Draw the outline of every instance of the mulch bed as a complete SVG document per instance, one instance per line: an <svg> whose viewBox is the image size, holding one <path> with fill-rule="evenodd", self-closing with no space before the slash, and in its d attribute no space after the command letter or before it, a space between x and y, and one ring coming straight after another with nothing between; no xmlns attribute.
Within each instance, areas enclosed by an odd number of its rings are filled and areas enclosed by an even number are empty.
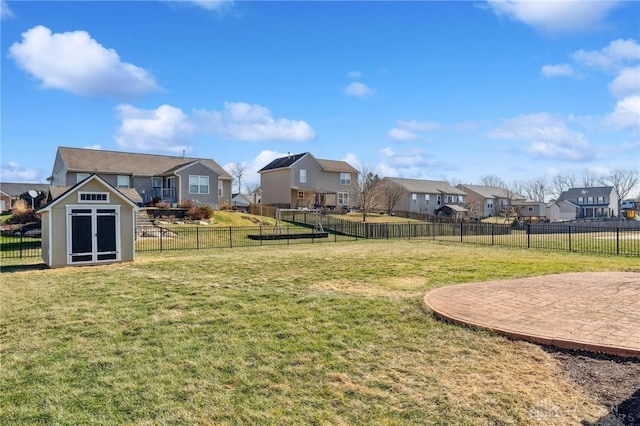
<svg viewBox="0 0 640 426"><path fill-rule="evenodd" d="M609 414L595 423L584 423L584 425L619 424L630 426L640 426L640 359L623 358L614 356L577 351L563 350L547 346L546 350L560 362L565 373L568 377L584 389L585 393L594 398L609 410Z"/></svg>

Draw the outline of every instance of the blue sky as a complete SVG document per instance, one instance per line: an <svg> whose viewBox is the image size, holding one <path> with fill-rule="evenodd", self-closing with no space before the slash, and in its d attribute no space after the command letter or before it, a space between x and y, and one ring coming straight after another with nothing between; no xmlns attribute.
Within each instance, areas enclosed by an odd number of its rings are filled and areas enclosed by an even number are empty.
<svg viewBox="0 0 640 426"><path fill-rule="evenodd" d="M256 171L274 158L290 153L310 152L318 158L346 160L356 167L367 166L383 176L446 180L456 183L479 183L481 176L496 175L506 182L552 177L558 173L601 174L620 168L640 170L640 2L531 2L509 1L471 2L331 2L89 1L1 1L1 181L45 182L51 172L57 146L182 155L211 158L227 168L238 162L246 168L243 183L259 183Z"/></svg>

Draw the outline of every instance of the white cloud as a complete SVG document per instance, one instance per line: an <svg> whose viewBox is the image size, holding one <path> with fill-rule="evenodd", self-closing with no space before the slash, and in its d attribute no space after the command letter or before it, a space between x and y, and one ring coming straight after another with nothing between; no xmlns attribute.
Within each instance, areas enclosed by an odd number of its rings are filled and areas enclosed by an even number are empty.
<svg viewBox="0 0 640 426"><path fill-rule="evenodd" d="M40 181L40 171L35 169L24 167L14 161L10 161L7 163L3 163L0 168L0 181L5 182L29 182L34 183Z"/></svg>
<svg viewBox="0 0 640 426"><path fill-rule="evenodd" d="M351 71L346 75L350 78L361 78L362 76L362 72L358 71Z"/></svg>
<svg viewBox="0 0 640 426"><path fill-rule="evenodd" d="M354 96L362 98L370 97L374 94L374 90L368 87L367 85L360 82L354 82L344 87L344 91L347 95Z"/></svg>
<svg viewBox="0 0 640 426"><path fill-rule="evenodd" d="M618 98L621 98L640 93L640 64L639 66L623 68L612 82L610 82L608 87L613 95Z"/></svg>
<svg viewBox="0 0 640 426"><path fill-rule="evenodd" d="M380 177L397 177L423 179L428 179L433 178L431 172L435 170L441 171L445 166L439 162L428 157L422 149L412 149L398 152L388 146L379 151L380 157L380 161L377 167L377 170Z"/></svg>
<svg viewBox="0 0 640 426"><path fill-rule="evenodd" d="M233 0L189 0L187 2L197 6L206 10L215 11L221 10L221 9L229 7L233 5Z"/></svg>
<svg viewBox="0 0 640 426"><path fill-rule="evenodd" d="M223 112L199 110L195 112L204 131L217 134L224 138L245 141L261 141L268 140L291 141L307 141L315 138L315 133L311 126L304 121L287 119L286 118L274 119L269 109L260 105L241 102L225 102Z"/></svg>
<svg viewBox="0 0 640 426"><path fill-rule="evenodd" d="M541 71L542 75L549 78L554 77L562 76L569 77L575 76L576 74L572 66L567 64L562 64L560 65L546 65L542 67Z"/></svg>
<svg viewBox="0 0 640 426"><path fill-rule="evenodd" d="M21 34L24 39L11 45L8 55L24 70L41 81L43 88L51 88L63 90L82 96L107 96L119 98L131 98L141 96L159 89L154 79L147 71L132 64L123 62L115 50L105 48L84 31L77 31L53 34L49 28L42 26L37 26Z"/></svg>
<svg viewBox="0 0 640 426"><path fill-rule="evenodd" d="M503 16L516 21L520 21L539 30L554 32L569 32L589 30L599 27L604 23L610 11L619 4L615 1L606 2L600 1L541 1L519 0L489 0L488 5L497 16Z"/></svg>
<svg viewBox="0 0 640 426"><path fill-rule="evenodd" d="M390 139L402 142L419 140L421 137L420 135L414 132L405 129L397 128L397 127L389 130L387 135Z"/></svg>
<svg viewBox="0 0 640 426"><path fill-rule="evenodd" d="M100 144L95 144L91 145L85 146L82 148L84 149L101 150L102 148Z"/></svg>
<svg viewBox="0 0 640 426"><path fill-rule="evenodd" d="M635 62L640 60L640 45L633 39L619 39L611 42L606 46L600 50L593 50L589 51L583 50L579 50L571 54L574 60L584 66L594 68L598 68L606 70L613 70L618 69L626 64Z"/></svg>
<svg viewBox="0 0 640 426"><path fill-rule="evenodd" d="M154 110L145 110L136 108L130 105L121 104L116 107L122 122L115 138L117 145L124 148L143 151L161 151L175 153L180 153L191 150L185 142L196 129L187 116L181 109L168 105L163 105Z"/></svg>
<svg viewBox="0 0 640 426"><path fill-rule="evenodd" d="M4 0L0 0L0 20L4 20L9 19L15 17L14 13L12 11L9 7L7 2Z"/></svg>
<svg viewBox="0 0 640 426"><path fill-rule="evenodd" d="M636 131L640 130L640 95L634 95L625 98L617 102L615 109L612 113L605 117L605 123L610 126L617 129L635 129Z"/></svg>
<svg viewBox="0 0 640 426"><path fill-rule="evenodd" d="M387 134L390 139L403 142L408 141L412 141L424 139L424 137L420 133L432 131L440 129L441 125L435 122L411 120L405 120L401 119L397 121L397 126L391 129Z"/></svg>
<svg viewBox="0 0 640 426"><path fill-rule="evenodd" d="M544 157L563 160L579 161L590 158L592 154L592 147L582 134L570 129L560 117L545 113L522 115L509 120L505 120L502 126L489 132L488 136L492 138L507 139L523 141L527 144L527 150L533 157Z"/></svg>
<svg viewBox="0 0 640 426"><path fill-rule="evenodd" d="M263 150L258 155L258 156L248 161L243 161L239 163L244 167L244 171L242 181L242 191L246 193L246 186L254 186L260 184L260 177L258 171L275 159L286 156L288 154L269 150ZM236 163L226 163L223 167L230 175L232 170ZM234 191L238 190L237 189L236 183L234 183Z"/></svg>

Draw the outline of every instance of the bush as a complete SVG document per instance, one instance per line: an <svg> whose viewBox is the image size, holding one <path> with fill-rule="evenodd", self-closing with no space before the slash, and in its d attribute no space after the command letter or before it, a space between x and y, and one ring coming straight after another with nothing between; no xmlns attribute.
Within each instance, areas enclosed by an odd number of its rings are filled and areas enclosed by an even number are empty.
<svg viewBox="0 0 640 426"><path fill-rule="evenodd" d="M155 204L155 208L156 207L160 209L166 209L170 207L170 203L164 200L161 200Z"/></svg>
<svg viewBox="0 0 640 426"><path fill-rule="evenodd" d="M200 220L209 219L213 216L213 212L214 212L213 208L208 205L203 205L196 207L191 207L186 214L187 218L194 220Z"/></svg>
<svg viewBox="0 0 640 426"><path fill-rule="evenodd" d="M34 211L26 201L22 199L17 199L13 204L11 211L12 215L11 222L14 223L21 223L36 222L40 221L39 215Z"/></svg>
<svg viewBox="0 0 640 426"><path fill-rule="evenodd" d="M182 199L178 205L179 208L192 209L195 205L193 201L186 199Z"/></svg>

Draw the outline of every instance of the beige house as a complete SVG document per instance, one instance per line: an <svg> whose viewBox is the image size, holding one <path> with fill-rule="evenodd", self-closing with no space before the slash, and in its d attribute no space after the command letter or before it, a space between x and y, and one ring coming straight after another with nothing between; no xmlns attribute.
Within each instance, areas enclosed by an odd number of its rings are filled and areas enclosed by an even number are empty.
<svg viewBox="0 0 640 426"><path fill-rule="evenodd" d="M349 191L354 181L358 179L358 171L346 162L341 161L317 159L309 152L277 158L257 172L261 175L262 203L270 205L275 205L285 208L325 208L332 209L352 206L349 199Z"/></svg>
<svg viewBox="0 0 640 426"><path fill-rule="evenodd" d="M63 192L40 210L42 231L42 260L50 267L58 267L74 265L89 265L133 261L135 257L135 240L136 212L138 208L135 202L97 175L93 174L79 183ZM51 191L52 195L60 191L60 187Z"/></svg>
<svg viewBox="0 0 640 426"><path fill-rule="evenodd" d="M137 191L144 204L161 200L171 204L176 204L183 200L188 200L197 205L204 204L217 208L226 203L230 204L232 196L231 191L232 177L212 159L122 152L62 147L58 147L52 174L49 180L53 186L72 186L94 173L116 188L131 188Z"/></svg>

